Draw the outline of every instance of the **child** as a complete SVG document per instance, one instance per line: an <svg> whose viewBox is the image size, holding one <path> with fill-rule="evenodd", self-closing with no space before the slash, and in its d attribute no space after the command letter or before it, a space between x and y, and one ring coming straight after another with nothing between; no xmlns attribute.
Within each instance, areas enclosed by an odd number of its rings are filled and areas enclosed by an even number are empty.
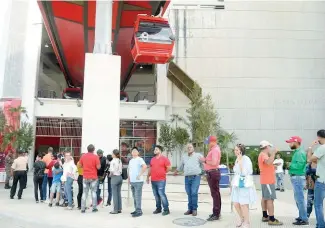
<svg viewBox="0 0 325 228"><path fill-rule="evenodd" d="M39 154L36 158L36 160L34 164L34 176L33 180L34 184L34 191L36 203L39 203L38 192L39 190L40 194L41 202L43 202L42 181L43 183L44 172L46 167L46 163L42 161L42 154Z"/></svg>
<svg viewBox="0 0 325 228"><path fill-rule="evenodd" d="M316 171L317 163L316 163L312 162L314 163L310 163L307 165L306 174L306 188L308 192L307 193L307 215L309 219L311 213L312 213L314 201L314 187L316 179Z"/></svg>
<svg viewBox="0 0 325 228"><path fill-rule="evenodd" d="M53 198L55 193L56 193L56 206L59 206L60 195L61 183L61 177L63 174L63 170L60 166L60 163L58 162L57 161L52 169L53 176L53 180L52 184L51 189L50 201L49 206L52 207Z"/></svg>

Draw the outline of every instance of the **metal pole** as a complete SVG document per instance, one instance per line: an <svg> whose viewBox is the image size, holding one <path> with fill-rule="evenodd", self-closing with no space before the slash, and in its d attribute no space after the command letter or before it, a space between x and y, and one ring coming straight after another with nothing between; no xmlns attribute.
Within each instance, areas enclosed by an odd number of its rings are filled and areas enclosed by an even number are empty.
<svg viewBox="0 0 325 228"><path fill-rule="evenodd" d="M96 1L96 6L95 27L95 40L94 51L92 52L96 53L107 54L112 55L112 7L113 1L111 0L102 0L100 1Z"/></svg>

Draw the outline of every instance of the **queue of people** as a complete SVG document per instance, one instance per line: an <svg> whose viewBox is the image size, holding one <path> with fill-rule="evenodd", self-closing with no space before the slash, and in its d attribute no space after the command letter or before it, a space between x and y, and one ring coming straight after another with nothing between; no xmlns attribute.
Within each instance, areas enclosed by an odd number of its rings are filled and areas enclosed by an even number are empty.
<svg viewBox="0 0 325 228"><path fill-rule="evenodd" d="M156 205L153 214L161 214L165 216L170 214L169 202L166 193L166 175L171 169L171 164L167 157L162 155L163 147L156 145L154 151L155 157L151 159L149 168L139 154L137 147L132 148L131 157L122 159L118 150L114 150L111 155L106 158L103 157L103 151L98 150L96 155L94 146L90 144L87 148L88 152L82 155L76 167L70 152L65 152L64 163L61 158L53 154L53 149L49 148L47 156L51 158L51 161L39 154L34 165L34 185L35 201L39 202L38 191L42 202L47 192L43 187L51 182L50 201L50 207L56 194L56 205L59 205L60 193L64 195L67 202L67 208L71 210L73 206L72 183L78 180L78 209L85 214L88 194L90 189L92 201L92 212L98 212L97 205L101 203L99 184L103 184L106 176L109 182L107 205L110 205L112 197L114 206L110 214L117 214L122 213L122 204L121 189L123 181L127 179L130 185L134 202L134 210L131 214L133 218L142 216L142 190L144 182L144 175L148 168L147 183L151 183ZM302 139L298 136L292 136L286 142L293 151L292 159L289 164L289 174L299 215L292 224L299 226L309 225L309 218L314 206L317 222L317 228L325 228L323 208L323 201L325 197L325 130L318 130L317 135L317 140L313 142L306 153L301 145ZM219 184L221 177L219 168L221 156L221 152L216 136L209 136L204 143L208 145L209 151L206 157L195 152L192 144L187 144L187 151L184 155L174 175L183 172L185 177L185 188L188 198L188 206L183 215L198 216L198 194L202 174L206 173L213 204L212 213L206 221L220 220L222 205ZM260 144L260 153L258 157L258 165L260 172L260 181L262 193L261 205L262 211L262 221L271 226L284 225L275 216L274 202L276 198L276 190L284 191L283 177L284 173L283 168L284 162L277 150L270 142L263 140ZM242 144L237 144L234 149L236 159L233 170L234 176L231 185L231 198L238 216L236 227L250 228L249 206L257 201L257 197L253 177L253 164L246 152L246 147ZM18 152L18 158L12 161L10 159L12 154L8 155L7 163L11 163L11 175L14 179L9 198L14 199L18 181L20 185L18 193L18 200L22 197L23 190L26 186L27 161L22 150ZM306 199L304 192L305 188L308 192ZM126 162L128 163L128 171L125 167ZM45 171L51 167L51 172Z"/></svg>

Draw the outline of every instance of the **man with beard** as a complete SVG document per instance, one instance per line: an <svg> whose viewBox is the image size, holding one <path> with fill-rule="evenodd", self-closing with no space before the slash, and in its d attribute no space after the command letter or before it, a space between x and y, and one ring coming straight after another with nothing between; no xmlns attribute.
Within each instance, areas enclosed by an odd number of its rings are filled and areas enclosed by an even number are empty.
<svg viewBox="0 0 325 228"><path fill-rule="evenodd" d="M128 144L124 142L122 142L121 145L121 159L123 166L126 165L128 165L129 162L132 157L128 148Z"/></svg>
<svg viewBox="0 0 325 228"><path fill-rule="evenodd" d="M171 164L168 158L162 155L163 147L158 145L156 145L154 151L155 157L152 158L150 162L150 168L148 172L147 178L147 182L149 185L150 178L151 176L151 180L152 188L156 203L156 210L152 213L155 214L160 214L162 211L162 205L163 207L163 211L162 215L164 216L169 214L170 213L168 200L165 192L166 182L166 174L171 168Z"/></svg>
<svg viewBox="0 0 325 228"><path fill-rule="evenodd" d="M106 166L106 157L103 156L103 150L99 149L97 151L98 158L99 156L100 164L100 168L97 172L98 177L97 194L97 205L101 204L102 200L103 200L101 196L101 190L100 186L102 186L105 180L105 178L106 172L105 174Z"/></svg>
<svg viewBox="0 0 325 228"><path fill-rule="evenodd" d="M314 188L314 204L317 224L316 225L317 228L324 228L325 226L323 207L323 203L325 196L325 131L324 129L317 131L317 138L308 149L308 161L311 162L317 162L316 175L316 180ZM312 149L315 145L319 145L315 151L313 155L312 153Z"/></svg>
<svg viewBox="0 0 325 228"><path fill-rule="evenodd" d="M290 139L286 140L290 148L294 151L293 155L292 160L289 167L289 173L293 188L295 201L299 211L299 216L293 224L294 225L307 225L309 224L308 220L304 194L304 189L306 185L306 177L305 179L306 167L307 157L305 152L301 145L302 139L298 136L292 136Z"/></svg>

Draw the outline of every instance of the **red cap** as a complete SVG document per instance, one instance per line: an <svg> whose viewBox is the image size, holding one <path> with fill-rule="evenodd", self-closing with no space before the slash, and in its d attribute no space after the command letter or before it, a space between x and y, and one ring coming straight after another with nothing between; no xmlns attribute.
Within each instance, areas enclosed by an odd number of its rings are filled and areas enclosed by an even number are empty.
<svg viewBox="0 0 325 228"><path fill-rule="evenodd" d="M210 136L206 138L204 142L206 144L208 144L212 142L217 142L217 137L215 136Z"/></svg>
<svg viewBox="0 0 325 228"><path fill-rule="evenodd" d="M290 139L286 140L286 143L298 142L301 143L302 141L302 139L298 136L294 136L290 137Z"/></svg>

